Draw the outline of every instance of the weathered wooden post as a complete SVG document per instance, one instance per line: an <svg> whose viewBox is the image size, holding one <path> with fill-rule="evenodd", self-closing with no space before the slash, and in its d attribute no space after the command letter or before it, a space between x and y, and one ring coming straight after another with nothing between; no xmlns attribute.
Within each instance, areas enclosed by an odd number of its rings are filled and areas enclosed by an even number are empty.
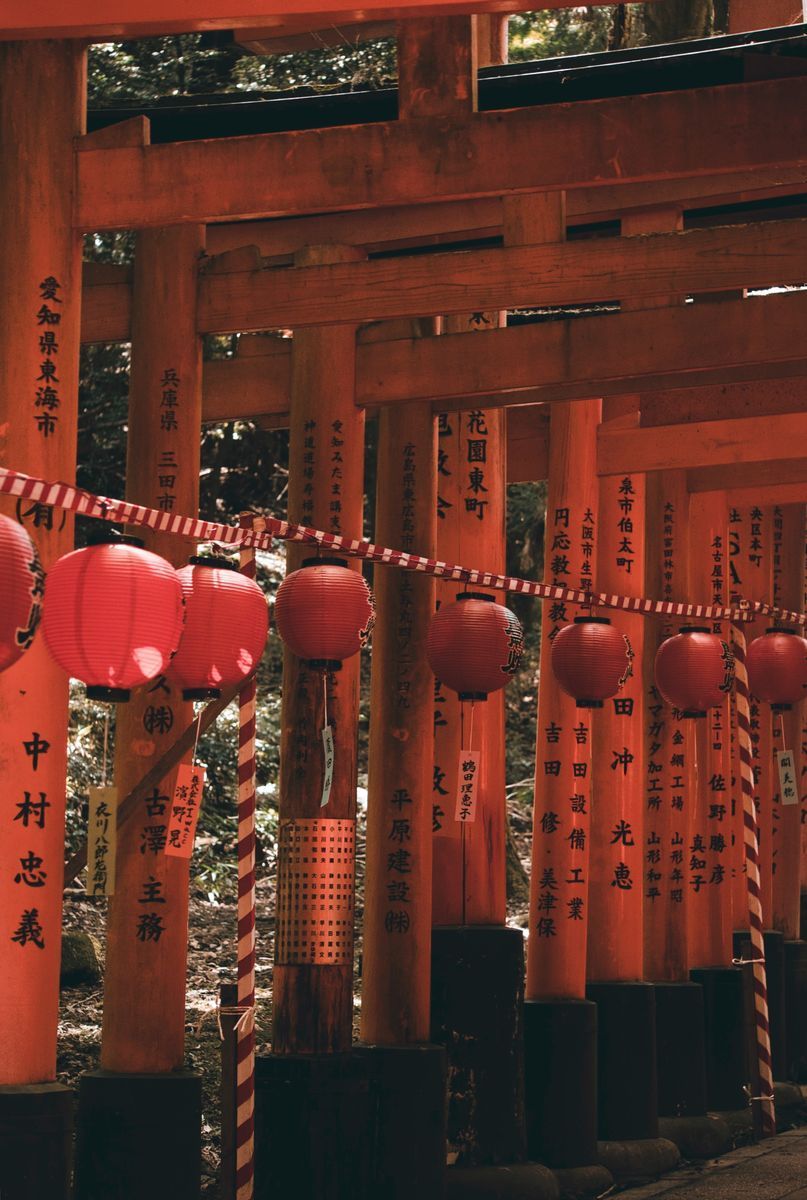
<svg viewBox="0 0 807 1200"><path fill-rule="evenodd" d="M772 926L783 935L784 970L785 1044L784 1078L799 1081L807 1075L807 1020L804 1015L807 1004L807 943L799 940L800 924L801 818L798 783L802 773L802 728L805 705L804 701L773 715L774 750L773 779L775 798L773 813L773 901ZM805 505L785 505L773 509L774 535L774 604L796 612L801 609L804 567ZM777 756L784 751L791 751L793 786L784 786ZM777 621L777 625L792 629L788 622Z"/></svg>
<svg viewBox="0 0 807 1200"><path fill-rule="evenodd" d="M60 1200L68 1195L72 1141L72 1098L69 1090L55 1082L60 964L68 692L67 679L50 657L40 636L22 659L0 677L0 754L6 798L0 879L2 998L0 1005L0 1193L12 1200ZM85 102L85 53L79 42L32 42L0 44L0 158L4 164L0 198L3 251L0 257L0 462L5 466L58 481L75 479L82 240L71 228L74 191L74 138L83 133ZM2 511L19 520L35 540L44 570L73 547L73 521L60 510L37 503L3 501Z"/></svg>
<svg viewBox="0 0 807 1200"><path fill-rule="evenodd" d="M307 1200L324 1194L324 1178L333 1196L360 1195L366 1156L362 1107L366 1102L365 1065L351 1056L353 1005L353 926L359 657L346 660L338 672L313 669L285 649L281 719L280 817L272 1054L256 1061L256 1196L269 1198L292 1191ZM361 534L363 513L364 413L354 404L356 327L338 324L295 331L292 346L289 471L289 519L335 533ZM311 246L295 255L295 268L361 259L363 252L350 246ZM328 722L333 730L334 754L332 788L323 806L324 762L321 731ZM288 545L287 574L316 556L310 547Z"/></svg>
<svg viewBox="0 0 807 1200"><path fill-rule="evenodd" d="M201 1154L201 1082L198 1073L186 1070L184 1049L190 859L164 854L177 770L173 770L143 803L137 818L123 825L118 838L116 890L109 903L101 1068L81 1079L76 1190L81 1200L96 1200L116 1189L121 1196L198 1197ZM204 228L191 225L137 234L132 307L132 342L126 494L130 500L170 513L194 514L198 511L202 365L201 342L196 330L197 278L204 247ZM131 789L193 719L192 704L182 700L180 689L159 677L117 708L115 782L122 797ZM180 567L194 551L194 543L137 529L146 547ZM158 1177L143 1150L143 1140L159 1139L170 1125L172 1151Z"/></svg>
<svg viewBox="0 0 807 1200"><path fill-rule="evenodd" d="M603 614L629 639L638 668L615 697L591 712L592 740L592 799L587 968L587 997L597 1003L599 1132L602 1141L658 1137L655 1007L655 989L643 981L643 898L644 816L642 805L644 754L641 664L644 660L644 617L619 613ZM595 577L597 591L626 595L645 595L645 475L635 473L600 478ZM603 427L638 424L638 408L634 397L603 401Z"/></svg>
<svg viewBox="0 0 807 1200"><path fill-rule="evenodd" d="M445 1049L430 1044L430 959L431 955L433 678L423 650L434 605L435 579L422 574L377 564L373 575L378 616L373 636L361 1018L362 1045L356 1051L367 1061L374 1097L372 1191L404 1200L416 1194L428 1200L442 1198L445 1167ZM435 557L437 460L436 420L427 405L386 408L379 415L375 535L378 544L429 557ZM416 337L422 330L418 322L401 331ZM434 332L435 321L423 321L426 332Z"/></svg>
<svg viewBox="0 0 807 1200"><path fill-rule="evenodd" d="M591 802L591 728L588 714L554 682L550 662L554 636L577 615L567 603L543 601L541 624L541 665L538 711L530 908L525 1014L526 1098L529 1154L555 1167L587 1166L597 1161L597 1048L596 1005L585 999ZM550 462L545 533L545 580L557 585L592 589L597 531L596 433L600 415L600 400L553 403L550 413ZM557 238L561 241L564 229L558 225Z"/></svg>

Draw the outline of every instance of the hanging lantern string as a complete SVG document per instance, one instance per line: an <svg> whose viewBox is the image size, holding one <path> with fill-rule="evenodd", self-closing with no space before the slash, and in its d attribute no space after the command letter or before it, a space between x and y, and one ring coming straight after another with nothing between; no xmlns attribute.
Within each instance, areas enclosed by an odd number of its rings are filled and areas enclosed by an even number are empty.
<svg viewBox="0 0 807 1200"><path fill-rule="evenodd" d="M467 879L466 842L465 821L462 821L460 829L461 847L461 922L462 926L466 926ZM460 757L465 746L464 727L465 704L460 700ZM471 723L473 718L473 700L471 706Z"/></svg>
<svg viewBox="0 0 807 1200"><path fill-rule="evenodd" d="M108 746L110 722L110 711L108 705L105 709L104 728L102 766L102 787L107 787Z"/></svg>
<svg viewBox="0 0 807 1200"><path fill-rule="evenodd" d="M192 768L196 766L197 751L200 734L203 707L200 706L196 722L196 727L194 743L193 747L191 764Z"/></svg>
<svg viewBox="0 0 807 1200"><path fill-rule="evenodd" d="M330 533L270 516L261 517L262 533L255 527L230 526L160 511L124 501L103 498L68 484L50 482L0 467L0 494L8 494L110 521L147 527L158 532L204 541L216 540L230 546L270 550L275 540L298 542L336 551L348 557L368 560L448 580L587 607L591 605L649 616L660 615L680 618L742 622L759 615L772 616L804 627L807 623L807 613L783 609L763 601L739 600L730 606L665 601L571 588L487 572L376 545L368 541Z"/></svg>
<svg viewBox="0 0 807 1200"><path fill-rule="evenodd" d="M328 674L327 669L323 669L322 673L323 691L323 727L326 729L329 723L328 714Z"/></svg>

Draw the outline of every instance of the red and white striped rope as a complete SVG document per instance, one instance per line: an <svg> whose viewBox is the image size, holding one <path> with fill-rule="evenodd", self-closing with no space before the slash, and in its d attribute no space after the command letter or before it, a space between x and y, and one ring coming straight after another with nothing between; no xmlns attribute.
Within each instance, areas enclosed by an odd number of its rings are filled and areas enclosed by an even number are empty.
<svg viewBox="0 0 807 1200"><path fill-rule="evenodd" d="M745 857L750 939L753 954L752 961L757 1058L756 1078L752 1085L752 1104L759 1104L762 1137L773 1136L776 1131L766 969L760 882L758 823L754 800L754 783L750 718L750 701L746 660L746 638L741 628L735 625L732 630L735 661L735 684L744 827L744 853Z"/></svg>
<svg viewBox="0 0 807 1200"><path fill-rule="evenodd" d="M255 922L256 900L255 837L256 791L256 679L254 675L239 693L237 876L238 880L237 928L237 970L238 1006L242 1011L237 1027L236 1058L236 1200L253 1200L255 1128L254 1107L255 1079ZM255 550L245 547L240 553L240 571L253 580L256 573Z"/></svg>
<svg viewBox="0 0 807 1200"><path fill-rule="evenodd" d="M0 469L0 492L78 512L91 517L134 525L143 525L161 532L202 541L213 541L236 546L270 550L274 540L301 542L339 552L345 556L364 559L424 573L446 580L573 604L691 620L743 621L754 615L768 615L802 626L807 625L807 614L780 608L766 602L741 600L730 606L673 602L592 592L487 572L378 546L366 540L329 533L269 516L263 518L264 532L171 514L127 502L100 497L63 483L51 483L6 469Z"/></svg>

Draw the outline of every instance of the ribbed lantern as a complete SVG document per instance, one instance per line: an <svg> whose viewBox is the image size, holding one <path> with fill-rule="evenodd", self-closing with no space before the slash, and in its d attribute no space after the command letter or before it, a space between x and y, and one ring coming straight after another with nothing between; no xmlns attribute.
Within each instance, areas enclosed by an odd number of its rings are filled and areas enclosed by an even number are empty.
<svg viewBox="0 0 807 1200"><path fill-rule="evenodd" d="M632 673L633 652L628 637L614 627L607 617L581 616L559 631L552 644L551 663L554 676L563 691L575 698L578 708L601 708L604 700L616 695Z"/></svg>
<svg viewBox="0 0 807 1200"><path fill-rule="evenodd" d="M31 645L41 616L41 604L45 579L36 548L25 530L16 522L7 516L0 516L0 671L4 671L20 658Z"/></svg>
<svg viewBox="0 0 807 1200"><path fill-rule="evenodd" d="M734 660L729 646L706 627L684 626L678 634L664 641L658 649L655 660L655 680L663 699L686 717L703 717L710 708L720 705L730 690L734 679Z"/></svg>
<svg viewBox="0 0 807 1200"><path fill-rule="evenodd" d="M494 597L486 594L469 592L458 594L455 602L441 605L430 621L426 650L428 661L436 677L459 695L460 700L486 700L488 694L504 687L518 668L523 652L523 630L516 616L507 608L495 602Z"/></svg>
<svg viewBox="0 0 807 1200"><path fill-rule="evenodd" d="M44 639L53 658L69 675L86 683L88 698L117 702L128 700L131 690L164 673L181 638L184 612L181 584L176 571L166 560L142 548L140 540L105 530L97 543L61 557L48 573L42 623Z"/></svg>
<svg viewBox="0 0 807 1200"><path fill-rule="evenodd" d="M166 673L167 680L181 687L186 701L218 697L222 690L235 686L252 674L264 650L268 629L268 606L263 593L256 583L239 572L236 563L214 556L195 556L177 574L181 582L185 605L185 621L182 639Z"/></svg>
<svg viewBox="0 0 807 1200"><path fill-rule="evenodd" d="M760 700L769 703L774 711L786 711L807 696L807 640L792 628L771 628L750 644L747 654L747 665L750 691Z"/></svg>
<svg viewBox="0 0 807 1200"><path fill-rule="evenodd" d="M372 593L361 573L348 568L345 560L337 558L313 558L304 560L301 568L286 577L277 592L274 610L278 633L291 651L313 668L335 670L339 669L343 660L352 657L368 642L375 616Z"/></svg>

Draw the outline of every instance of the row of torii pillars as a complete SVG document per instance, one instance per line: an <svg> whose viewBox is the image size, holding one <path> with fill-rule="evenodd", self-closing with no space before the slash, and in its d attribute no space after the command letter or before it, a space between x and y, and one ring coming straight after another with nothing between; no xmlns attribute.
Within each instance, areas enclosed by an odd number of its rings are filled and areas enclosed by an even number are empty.
<svg viewBox="0 0 807 1200"><path fill-rule="evenodd" d="M424 659L425 628L435 602L456 589L419 576L379 568L374 575L380 615L374 638L360 1049L353 1048L353 944L348 934L329 958L278 945L274 973L272 1054L258 1063L258 1195L376 1195L439 1194L444 1156L442 1101L448 1046L448 1147L458 1167L522 1163L529 1155L558 1168L595 1162L598 1139L650 1139L658 1133L658 1116L744 1103L743 972L732 965L732 931L747 925L729 706L693 733L661 708L647 666L665 627L620 617L644 666L618 701L590 719L543 677L539 700L526 1004L522 1005L524 939L506 923L504 721L501 697L476 710L476 738L483 751L479 821L461 836L453 817L453 777L461 735L459 704L435 686ZM77 1195L198 1196L201 1082L185 1065L185 983L188 924L188 864L160 854L161 796L171 794L170 776L118 838L117 895L110 901L100 1070L81 1081ZM72 42L5 45L0 48L0 157L19 166L0 183L0 227L7 231L0 266L0 395L3 464L51 479L71 479L75 473L82 240L71 227L72 145L84 122L84 52ZM68 702L66 682L40 643L0 680L0 754L8 784L1 888L3 999L0 1005L0 1136L8 1196L66 1196L72 1096L55 1081ZM688 496L682 472L597 478L595 438L599 422L634 422L638 398L553 404L546 532L546 579L629 594L724 600L732 593L803 607L804 507L730 512L722 494ZM201 352L195 317L197 271L206 240L203 226L138 232L133 299L127 499L190 514L198 509ZM382 543L498 571L504 568L505 412L469 410L435 419L425 406L400 406L380 415L375 538ZM289 516L328 531L353 533L363 525L364 414L354 405L355 328L336 325L295 332L292 355ZM285 655L280 790L280 830L330 828L350 871L355 817L358 665L350 662L334 677L329 709L336 739L336 768L327 818L320 815L321 682ZM799 935L800 807L775 806L770 715L756 713L765 910L799 973L807 970ZM116 780L125 793L190 721L189 708L160 683L117 712ZM505 200L505 239L511 243L561 240L565 231L562 194ZM72 519L22 508L18 515L35 535L45 567L72 547ZM416 116L424 100L405 72L438 43L426 21L402 33L401 86ZM367 1088L380 1106L373 1182L366 1183ZM300 250L298 265L357 258L357 249L331 245ZM17 854L41 858L43 878L35 893L18 881ZM546 663L554 630L575 614L544 605L541 660ZM295 904L290 840L281 852L279 906ZM780 1074L807 1066L796 1023L791 1044L779 1049ZM148 533L146 544L179 565L192 547ZM139 916L158 901L163 934L155 941L138 937ZM446 320L452 332L500 323L500 313ZM677 228L681 213L657 209L641 228ZM172 1146L157 1172L143 1147L166 1143ZM490 58L501 54L501 24L489 20ZM58 364L48 399L41 387L44 361ZM15 936L35 910L38 939ZM784 736L793 748L802 741L795 717ZM432 320L409 327L414 335L436 331ZM289 548L290 570L305 552Z"/></svg>

